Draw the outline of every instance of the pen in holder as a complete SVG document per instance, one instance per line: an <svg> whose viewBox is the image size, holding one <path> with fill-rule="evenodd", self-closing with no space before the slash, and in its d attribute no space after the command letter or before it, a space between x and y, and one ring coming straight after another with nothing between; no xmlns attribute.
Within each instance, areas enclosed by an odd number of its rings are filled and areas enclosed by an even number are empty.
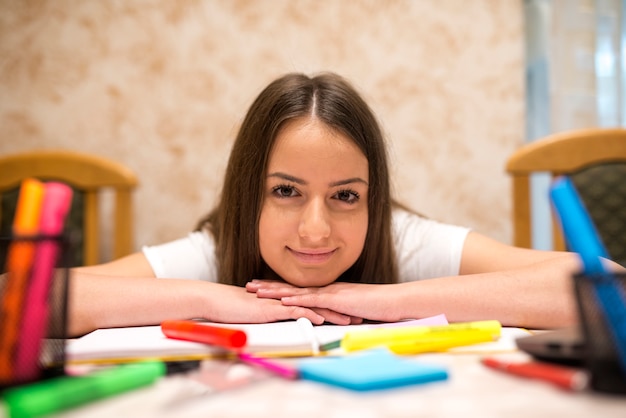
<svg viewBox="0 0 626 418"><path fill-rule="evenodd" d="M7 261L2 264L4 268L0 277L0 360L0 389L3 389L64 374L65 358L65 340L66 334L69 273L65 260L70 242L64 235L50 236L39 235L34 237L0 237L0 257Z"/></svg>
<svg viewBox="0 0 626 418"><path fill-rule="evenodd" d="M574 286L586 351L586 365L590 374L590 387L596 391L626 394L626 367L623 356L623 348L618 345L625 339L624 328L615 329L606 317L606 313L614 308L624 309L624 296L626 292L626 274L605 273L585 274L574 275ZM610 291L616 293L613 302L619 303L623 306L604 306L602 297L598 297L598 290L601 286L604 291ZM626 320L626 318L622 318L622 322Z"/></svg>

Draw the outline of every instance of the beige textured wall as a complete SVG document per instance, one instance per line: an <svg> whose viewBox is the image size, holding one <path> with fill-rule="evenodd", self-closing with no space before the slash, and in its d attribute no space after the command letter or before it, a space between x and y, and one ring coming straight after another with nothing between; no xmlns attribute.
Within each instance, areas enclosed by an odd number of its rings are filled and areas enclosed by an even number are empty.
<svg viewBox="0 0 626 418"><path fill-rule="evenodd" d="M382 121L391 146L396 197L424 213L447 222L466 225L500 240L511 241L509 185L504 169L505 157L523 142L523 16L521 0L396 0L376 1L310 0L234 1L229 0L167 1L148 0L136 1L30 1L0 0L0 155L36 148L67 148L99 154L120 161L138 172L141 184L136 196L136 246L182 237L213 204L237 127L253 97L271 80L284 72L332 70L349 78L361 90Z"/></svg>

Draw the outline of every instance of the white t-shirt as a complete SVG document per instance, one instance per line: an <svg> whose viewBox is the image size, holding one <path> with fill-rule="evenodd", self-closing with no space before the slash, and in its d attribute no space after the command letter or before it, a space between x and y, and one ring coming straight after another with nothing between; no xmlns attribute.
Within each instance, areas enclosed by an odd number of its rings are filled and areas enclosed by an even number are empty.
<svg viewBox="0 0 626 418"><path fill-rule="evenodd" d="M438 277L450 276L459 274L463 245L469 229L462 227L445 224L419 216L401 209L395 209L392 214L393 236L399 272L399 282L406 282ZM143 251L157 278L196 279L217 282L217 263L213 237L206 231L195 231L183 238L160 245L142 247Z"/></svg>

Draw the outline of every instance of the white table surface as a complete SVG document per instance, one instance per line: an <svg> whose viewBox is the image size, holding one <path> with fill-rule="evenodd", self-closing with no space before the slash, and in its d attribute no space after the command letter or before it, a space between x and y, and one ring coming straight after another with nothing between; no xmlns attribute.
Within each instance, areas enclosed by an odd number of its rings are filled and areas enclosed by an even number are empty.
<svg viewBox="0 0 626 418"><path fill-rule="evenodd" d="M410 360L447 365L449 380L388 390L369 392L356 392L305 380L291 381L272 376L245 386L225 391L209 391L206 386L179 375L169 376L151 386L74 409L58 416L66 417L275 417L313 417L317 418L374 417L543 417L592 417L597 418L626 417L626 395L610 395L591 392L568 392L545 382L517 377L490 369L480 363L480 356L475 354L426 354Z"/></svg>

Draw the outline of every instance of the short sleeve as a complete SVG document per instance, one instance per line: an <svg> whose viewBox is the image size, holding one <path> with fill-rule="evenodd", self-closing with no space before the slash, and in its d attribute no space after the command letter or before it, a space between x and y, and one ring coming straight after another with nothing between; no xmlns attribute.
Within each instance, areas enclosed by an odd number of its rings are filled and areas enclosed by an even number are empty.
<svg viewBox="0 0 626 418"><path fill-rule="evenodd" d="M407 282L438 277L453 276L459 274L463 248L466 237L469 232L468 228L441 223L401 209L394 209L393 214L393 228L396 253L399 271L399 282Z"/></svg>
<svg viewBox="0 0 626 418"><path fill-rule="evenodd" d="M193 279L217 282L217 267L214 240L209 233L202 231L197 231L189 234L184 238L154 246L144 246L142 250L157 278Z"/></svg>

